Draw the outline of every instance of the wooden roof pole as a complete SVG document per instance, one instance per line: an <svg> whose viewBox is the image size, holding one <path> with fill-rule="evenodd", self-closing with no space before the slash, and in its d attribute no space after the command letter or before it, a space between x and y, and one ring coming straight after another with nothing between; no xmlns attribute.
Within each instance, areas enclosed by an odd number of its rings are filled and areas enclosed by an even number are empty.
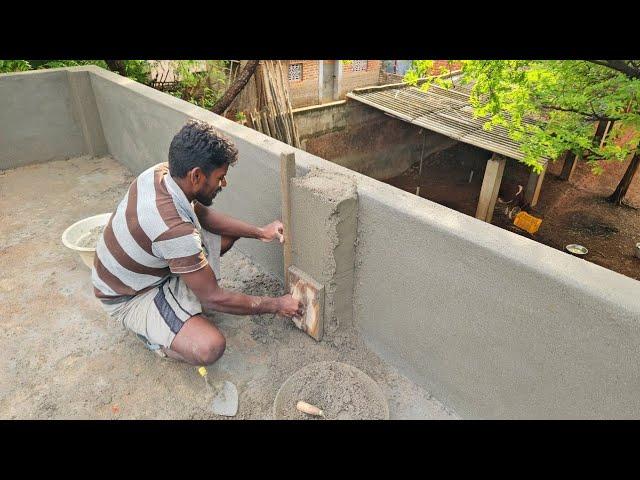
<svg viewBox="0 0 640 480"><path fill-rule="evenodd" d="M483 220L491 224L491 222L506 162L506 157L494 153L492 157L487 160L484 176L476 212L476 218Z"/></svg>
<svg viewBox="0 0 640 480"><path fill-rule="evenodd" d="M547 165L545 164L541 173L531 172L528 183L525 189L524 195L526 200L527 200L533 208L538 202L541 188L547 168Z"/></svg>

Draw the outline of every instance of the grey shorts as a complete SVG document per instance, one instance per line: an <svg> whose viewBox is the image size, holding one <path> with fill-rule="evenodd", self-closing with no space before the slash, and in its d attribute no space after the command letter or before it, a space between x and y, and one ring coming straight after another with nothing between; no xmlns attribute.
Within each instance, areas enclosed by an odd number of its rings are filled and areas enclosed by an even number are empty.
<svg viewBox="0 0 640 480"><path fill-rule="evenodd" d="M202 307L200 301L179 276L171 275L161 284L127 301L110 305L103 303L103 308L124 327L144 337L152 344L170 347L171 343L186 321L193 316L202 313ZM217 280L220 281L220 259L221 237L202 230L201 235L206 255Z"/></svg>

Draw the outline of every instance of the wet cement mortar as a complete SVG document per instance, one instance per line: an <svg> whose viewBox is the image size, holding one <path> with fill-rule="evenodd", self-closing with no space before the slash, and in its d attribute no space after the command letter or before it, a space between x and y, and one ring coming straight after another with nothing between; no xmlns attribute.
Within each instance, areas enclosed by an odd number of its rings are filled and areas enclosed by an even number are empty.
<svg viewBox="0 0 640 480"><path fill-rule="evenodd" d="M0 419L223 419L209 411L210 395L196 367L160 357L145 349L135 336L107 316L93 295L89 272L77 255L62 245L61 236L65 228L82 218L114 210L135 176L111 157L94 158L86 156L0 171L0 265L0 364ZM452 419L457 417L426 391L409 380L367 348L355 330L334 334L329 341L317 342L295 328L292 322L272 315L240 316L208 312L207 316L218 326L227 339L227 348L222 358L208 369L211 382L229 380L238 387L239 409L235 419L273 419L273 405L278 389L290 376L306 365L323 361L341 361L362 370L376 382L387 400L391 418ZM283 284L233 248L222 259L222 287L255 295L278 295L283 293Z"/></svg>
<svg viewBox="0 0 640 480"><path fill-rule="evenodd" d="M388 418L388 410L387 401L381 390L375 382L363 372L350 365L339 362L318 362L306 366L290 377L283 385L276 396L274 412L274 418L279 419L306 420L310 419L347 420L383 420ZM314 416L294 408L300 400L322 409L322 415Z"/></svg>
<svg viewBox="0 0 640 480"><path fill-rule="evenodd" d="M103 231L105 227L103 226L98 226L91 229L78 240L77 245L78 247L87 248L96 248L97 242Z"/></svg>
<svg viewBox="0 0 640 480"><path fill-rule="evenodd" d="M330 171L314 168L307 175L292 179L292 185L304 189L305 193L309 192L321 199L322 203L330 207L330 214L325 218L322 227L323 235L314 237L304 225L298 227L294 221L294 230L293 237L296 243L303 242L309 242L305 245L294 245L294 264L298 266L307 266L307 259L298 257L297 250L322 252L323 265L321 271L306 272L325 285L324 330L326 334L331 334L339 328L338 314L351 315L343 311L349 307L343 298L340 306L336 300L336 294L338 287L336 276L337 263L336 256L343 256L348 253L342 249L338 250L340 233L342 233L341 216L338 212L343 202L356 201L357 194L355 181L347 176ZM307 220L314 210L309 211L310 206L306 206L299 210L298 216ZM340 264L349 263L348 259L340 258ZM294 192L294 203L300 204L304 203L296 198ZM352 304L352 299L348 299L348 303ZM312 210L316 204L312 204Z"/></svg>

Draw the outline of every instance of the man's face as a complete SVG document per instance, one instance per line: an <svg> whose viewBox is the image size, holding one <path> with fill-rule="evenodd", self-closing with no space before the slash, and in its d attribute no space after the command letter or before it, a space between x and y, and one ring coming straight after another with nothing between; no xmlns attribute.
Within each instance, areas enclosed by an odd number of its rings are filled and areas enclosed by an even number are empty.
<svg viewBox="0 0 640 480"><path fill-rule="evenodd" d="M226 176L229 165L227 164L212 171L207 179L204 175L201 175L202 178L198 182L196 193L196 200L206 206L211 206L213 201L213 200L222 189L222 188L227 186Z"/></svg>

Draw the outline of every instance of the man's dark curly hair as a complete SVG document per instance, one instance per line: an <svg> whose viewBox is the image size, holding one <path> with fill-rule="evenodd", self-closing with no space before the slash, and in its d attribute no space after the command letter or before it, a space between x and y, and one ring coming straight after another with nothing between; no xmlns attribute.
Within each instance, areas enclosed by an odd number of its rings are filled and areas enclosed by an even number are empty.
<svg viewBox="0 0 640 480"><path fill-rule="evenodd" d="M170 145L168 157L170 175L179 178L184 178L189 171L199 166L207 177L215 169L227 164L231 165L236 162L238 153L237 148L228 138L218 132L210 125L202 121L190 120L174 137Z"/></svg>

